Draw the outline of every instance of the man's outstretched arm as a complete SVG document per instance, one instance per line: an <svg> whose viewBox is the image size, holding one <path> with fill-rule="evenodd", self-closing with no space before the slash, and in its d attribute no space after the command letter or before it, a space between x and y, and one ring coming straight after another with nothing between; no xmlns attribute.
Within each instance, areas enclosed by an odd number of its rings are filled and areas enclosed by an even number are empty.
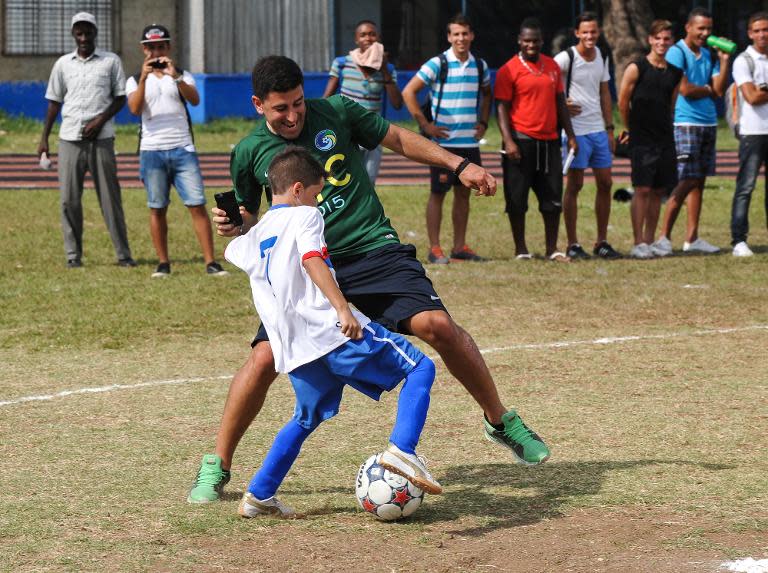
<svg viewBox="0 0 768 573"><path fill-rule="evenodd" d="M450 152L433 142L409 130L391 124L387 133L381 142L383 146L414 161L424 164L438 166L454 171L464 162L463 158ZM461 172L459 176L461 183L467 187L477 190L477 195L494 195L496 191L496 180L488 171L476 164L470 163Z"/></svg>

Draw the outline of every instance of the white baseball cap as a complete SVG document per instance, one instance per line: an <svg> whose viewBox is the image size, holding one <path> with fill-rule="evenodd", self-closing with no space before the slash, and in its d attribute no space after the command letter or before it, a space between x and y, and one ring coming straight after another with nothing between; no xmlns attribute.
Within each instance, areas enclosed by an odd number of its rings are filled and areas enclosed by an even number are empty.
<svg viewBox="0 0 768 573"><path fill-rule="evenodd" d="M86 12L79 12L72 17L71 25L72 29L76 23L82 22L86 22L92 24L96 29L97 27L96 20L94 15Z"/></svg>

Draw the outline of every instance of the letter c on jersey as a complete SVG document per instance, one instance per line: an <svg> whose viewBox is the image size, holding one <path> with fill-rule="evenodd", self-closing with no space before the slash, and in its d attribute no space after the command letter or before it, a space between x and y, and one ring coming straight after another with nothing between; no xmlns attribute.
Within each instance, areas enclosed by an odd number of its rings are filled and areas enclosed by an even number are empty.
<svg viewBox="0 0 768 573"><path fill-rule="evenodd" d="M344 161L345 158L345 154L335 154L329 158L325 164L324 168L327 173L332 173L334 163ZM351 178L351 174L347 173L343 179L339 180L331 175L327 176L327 181L333 185L337 187L341 187L346 185L350 182Z"/></svg>

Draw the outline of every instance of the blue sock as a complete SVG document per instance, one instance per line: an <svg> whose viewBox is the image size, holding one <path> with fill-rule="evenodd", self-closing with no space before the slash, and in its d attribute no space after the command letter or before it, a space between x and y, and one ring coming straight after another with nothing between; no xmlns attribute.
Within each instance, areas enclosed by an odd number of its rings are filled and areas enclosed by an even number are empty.
<svg viewBox="0 0 768 573"><path fill-rule="evenodd" d="M406 453L414 454L422 430L425 423L430 401L430 392L435 376L435 366L432 360L424 356L417 365L406 378L399 395L397 412L395 424L389 441Z"/></svg>
<svg viewBox="0 0 768 573"><path fill-rule="evenodd" d="M259 500L264 500L273 497L299 453L302 445L306 438L311 434L312 430L304 428L292 419L282 428L275 438L272 445L263 462L261 467L253 477L247 490Z"/></svg>

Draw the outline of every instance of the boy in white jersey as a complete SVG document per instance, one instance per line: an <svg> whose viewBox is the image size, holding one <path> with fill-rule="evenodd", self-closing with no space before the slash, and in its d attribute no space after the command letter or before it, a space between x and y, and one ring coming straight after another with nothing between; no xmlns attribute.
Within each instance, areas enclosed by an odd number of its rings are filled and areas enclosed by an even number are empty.
<svg viewBox="0 0 768 573"><path fill-rule="evenodd" d="M435 370L434 363L400 335L391 332L350 307L338 287L323 236L324 222L315 198L322 190L325 172L305 148L290 146L275 156L269 167L269 181L273 196L272 206L254 228L228 245L224 257L249 275L256 309L269 335L277 371L288 373L296 395L295 415L278 434L260 469L254 476L239 506L240 516L272 515L293 518L297 513L276 499L275 493L300 450L302 443L319 424L337 413L344 386L349 385L377 401L382 391L391 391L405 378L399 397L396 421L386 450L379 455L378 464L403 476L428 493L441 493L442 489L414 452L425 422Z"/></svg>

